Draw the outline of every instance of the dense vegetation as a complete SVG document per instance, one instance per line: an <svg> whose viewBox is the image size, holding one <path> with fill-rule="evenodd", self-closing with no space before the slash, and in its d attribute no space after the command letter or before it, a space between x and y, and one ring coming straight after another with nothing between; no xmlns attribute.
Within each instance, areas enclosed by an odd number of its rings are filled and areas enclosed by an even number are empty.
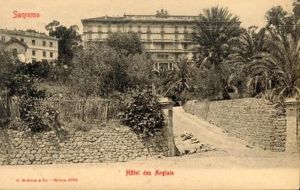
<svg viewBox="0 0 300 190"><path fill-rule="evenodd" d="M108 38L107 43L91 42L86 48L82 48L77 26L65 27L57 21L50 22L46 27L50 35L59 38L59 57L57 62L50 64L46 62L29 64L22 64L8 52L1 49L0 54L0 83L1 95L14 96L19 96L21 100L21 117L34 132L46 129L43 120L42 111L35 105L33 99L59 95L61 97L78 97L87 98L91 97L114 98L125 102L121 116L122 122L147 136L153 134L154 129L163 125L162 115L155 92L162 96L171 97L175 100L203 99L218 100L237 98L266 96L281 101L287 97L299 96L300 52L298 16L287 12L280 6L275 6L266 13L266 25L260 28L253 26L242 29L239 17L229 12L228 8L214 7L202 11L197 18L192 37L197 44L197 48L192 60L182 56L179 62L174 63L174 70L153 71L153 62L144 50L141 41L136 33L112 33ZM295 13L300 11L295 7ZM41 90L41 86L47 88Z"/></svg>

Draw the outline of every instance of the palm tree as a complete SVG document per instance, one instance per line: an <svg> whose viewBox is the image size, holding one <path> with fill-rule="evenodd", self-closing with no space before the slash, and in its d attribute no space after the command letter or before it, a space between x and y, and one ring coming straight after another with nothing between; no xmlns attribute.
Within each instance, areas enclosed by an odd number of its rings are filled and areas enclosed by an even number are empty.
<svg viewBox="0 0 300 190"><path fill-rule="evenodd" d="M246 87L254 86L254 94L260 93L258 87L264 84L264 80L266 76L264 72L259 74L255 75L255 78L249 77L249 73L246 72L248 67L259 53L266 51L265 46L264 48L266 37L266 30L267 29L263 28L258 31L256 26L251 26L244 32L238 37L232 38L230 42L231 44L231 53L224 62L228 65L231 71L231 75L228 79L228 83L231 88L235 89L239 95L240 98L243 97L244 91Z"/></svg>
<svg viewBox="0 0 300 190"><path fill-rule="evenodd" d="M212 7L212 8L203 10L203 14L200 14L196 22L196 25L194 29L193 36L194 40L198 43L197 54L196 62L200 65L200 68L208 68L216 73L220 77L222 85L222 89L218 89L224 94L224 98L229 95L226 93L227 81L228 76L224 71L224 66L223 62L227 57L230 54L229 49L229 43L231 39L239 36L241 32L240 23L238 16L233 16L228 10L227 8Z"/></svg>
<svg viewBox="0 0 300 190"><path fill-rule="evenodd" d="M192 78L192 71L193 63L190 62L186 59L181 59L180 61L176 62L173 63L173 69L171 70L163 70L158 72L157 74L159 77L159 81L156 82L158 86L158 91L164 96L172 97L176 99L181 99L181 96L183 92L190 89L191 86L190 86Z"/></svg>
<svg viewBox="0 0 300 190"><path fill-rule="evenodd" d="M270 85L279 96L280 97L288 97L293 96L300 93L299 87L300 63L300 43L299 39L293 38L293 35L282 35L278 32L276 28L270 28L268 31L268 37L265 44L265 48L269 51L267 52L263 52L256 55L254 60L248 68L252 76L257 76L261 73L266 73L272 81Z"/></svg>

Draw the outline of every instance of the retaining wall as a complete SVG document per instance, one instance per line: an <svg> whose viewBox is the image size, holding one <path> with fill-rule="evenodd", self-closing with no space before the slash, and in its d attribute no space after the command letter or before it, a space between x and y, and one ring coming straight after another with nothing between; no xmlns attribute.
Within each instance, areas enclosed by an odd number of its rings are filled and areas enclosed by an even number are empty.
<svg viewBox="0 0 300 190"><path fill-rule="evenodd" d="M265 100L252 98L244 98L246 99L241 99L218 101L211 101L213 102L205 101L202 102L198 101L188 101L183 108L188 112L208 121L213 124L221 128L226 132L241 139L245 140L254 146L259 146L264 149L275 151L285 151L286 129L286 122L285 115L276 108L275 105Z"/></svg>
<svg viewBox="0 0 300 190"><path fill-rule="evenodd" d="M79 131L65 135L64 140L60 141L55 132L52 131L30 135L23 131L10 130L4 131L2 129L0 136L0 165L12 165L35 164L71 163L88 163L111 162L122 162L135 159L140 157L147 158L147 157L162 156L166 154L168 150L168 147L165 129L157 130L154 138L146 142L138 137L135 133L125 126L120 126L116 127L105 127L93 129L87 132Z"/></svg>

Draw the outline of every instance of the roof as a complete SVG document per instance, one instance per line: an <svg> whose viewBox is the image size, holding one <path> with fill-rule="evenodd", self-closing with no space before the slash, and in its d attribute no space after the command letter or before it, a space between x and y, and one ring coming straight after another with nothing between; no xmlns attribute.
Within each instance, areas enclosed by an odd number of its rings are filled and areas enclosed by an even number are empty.
<svg viewBox="0 0 300 190"><path fill-rule="evenodd" d="M118 16L104 16L92 18L82 19L81 21L82 23L93 22L139 22L185 22L195 22L195 21L197 18L197 16L179 15L159 15L155 14L157 15L123 15L122 17Z"/></svg>
<svg viewBox="0 0 300 190"><path fill-rule="evenodd" d="M26 36L38 38L42 38L52 40L58 40L57 38L50 36L49 36L44 33L29 32L22 30L14 30L4 29L0 29L0 33L8 34L12 35L21 36Z"/></svg>
<svg viewBox="0 0 300 190"><path fill-rule="evenodd" d="M9 41L2 43L6 46L12 43L18 43L25 47L26 48L28 48L28 45L24 42L21 41L16 38L12 37Z"/></svg>

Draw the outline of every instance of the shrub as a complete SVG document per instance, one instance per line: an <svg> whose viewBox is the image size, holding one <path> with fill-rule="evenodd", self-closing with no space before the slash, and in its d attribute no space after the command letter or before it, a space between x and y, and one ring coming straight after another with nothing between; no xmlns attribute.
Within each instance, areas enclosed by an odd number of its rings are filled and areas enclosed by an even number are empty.
<svg viewBox="0 0 300 190"><path fill-rule="evenodd" d="M128 126L143 137L147 138L154 135L155 129L164 127L164 121L163 112L160 104L157 97L149 90L133 90L128 97L124 100L124 104L122 108L121 114L119 114L122 123Z"/></svg>

